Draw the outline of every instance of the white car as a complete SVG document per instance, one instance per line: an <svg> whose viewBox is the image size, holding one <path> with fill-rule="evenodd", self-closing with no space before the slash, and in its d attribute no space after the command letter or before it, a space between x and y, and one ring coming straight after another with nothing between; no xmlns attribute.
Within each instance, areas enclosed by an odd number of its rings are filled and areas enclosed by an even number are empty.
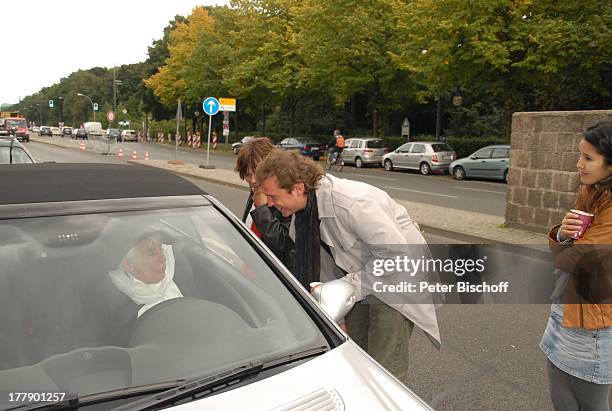
<svg viewBox="0 0 612 411"><path fill-rule="evenodd" d="M52 135L55 136L61 136L62 134L62 132L60 128L58 127L51 127Z"/></svg>
<svg viewBox="0 0 612 411"><path fill-rule="evenodd" d="M138 142L138 137L135 130L122 130L121 133L121 140L124 141L129 141Z"/></svg>
<svg viewBox="0 0 612 411"><path fill-rule="evenodd" d="M162 170L138 165L57 163L44 165L0 166L2 201L0 216L0 386L5 395L0 396L0 408L15 407L27 402L30 407L82 408L95 404L95 409L258 410L322 409L333 410L430 410L426 404L350 340L262 242L222 204L185 179ZM157 278L136 282L143 272L154 273ZM140 265L130 257L137 245ZM14 190L15 181L28 190ZM18 398L17 393L36 394Z"/></svg>

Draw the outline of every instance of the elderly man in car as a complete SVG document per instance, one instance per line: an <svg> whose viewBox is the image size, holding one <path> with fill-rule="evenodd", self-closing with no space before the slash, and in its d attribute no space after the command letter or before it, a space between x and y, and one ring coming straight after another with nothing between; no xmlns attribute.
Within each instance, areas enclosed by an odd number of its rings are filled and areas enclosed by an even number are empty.
<svg viewBox="0 0 612 411"><path fill-rule="evenodd" d="M130 298L136 305L140 306L137 313L138 317L157 304L170 299L184 297L174 280L175 268L175 259L172 246L163 244L160 235L149 235L136 242L120 261L118 269L111 271L109 274L115 287Z"/></svg>

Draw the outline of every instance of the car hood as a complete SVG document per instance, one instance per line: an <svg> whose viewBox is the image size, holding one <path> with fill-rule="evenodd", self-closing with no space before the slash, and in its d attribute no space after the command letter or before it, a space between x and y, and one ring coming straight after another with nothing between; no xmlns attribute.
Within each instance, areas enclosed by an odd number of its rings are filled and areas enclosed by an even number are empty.
<svg viewBox="0 0 612 411"><path fill-rule="evenodd" d="M407 410L432 410L426 404L362 351L355 343L350 340L340 346L325 354L286 371L248 385L172 408L177 411L242 409L279 410L290 410L306 403L316 409L326 405L325 409L331 410L372 409Z"/></svg>

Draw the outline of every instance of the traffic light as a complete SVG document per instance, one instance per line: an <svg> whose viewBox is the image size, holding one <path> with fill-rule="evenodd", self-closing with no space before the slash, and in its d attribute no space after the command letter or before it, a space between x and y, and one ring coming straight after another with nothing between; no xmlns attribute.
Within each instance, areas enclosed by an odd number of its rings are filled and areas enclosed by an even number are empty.
<svg viewBox="0 0 612 411"><path fill-rule="evenodd" d="M93 105L94 111L98 111L98 103L94 103Z"/></svg>
<svg viewBox="0 0 612 411"><path fill-rule="evenodd" d="M54 107L54 103L52 99L50 99L49 102L49 107L52 108Z"/></svg>

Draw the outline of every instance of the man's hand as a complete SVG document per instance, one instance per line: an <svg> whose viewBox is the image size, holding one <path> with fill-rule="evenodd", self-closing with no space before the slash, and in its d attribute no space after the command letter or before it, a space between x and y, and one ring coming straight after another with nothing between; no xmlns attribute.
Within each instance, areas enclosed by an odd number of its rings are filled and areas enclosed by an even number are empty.
<svg viewBox="0 0 612 411"><path fill-rule="evenodd" d="M267 197L263 192L261 189L262 188L258 186L254 188L253 193L253 202L256 208L257 208L263 205L267 204Z"/></svg>

